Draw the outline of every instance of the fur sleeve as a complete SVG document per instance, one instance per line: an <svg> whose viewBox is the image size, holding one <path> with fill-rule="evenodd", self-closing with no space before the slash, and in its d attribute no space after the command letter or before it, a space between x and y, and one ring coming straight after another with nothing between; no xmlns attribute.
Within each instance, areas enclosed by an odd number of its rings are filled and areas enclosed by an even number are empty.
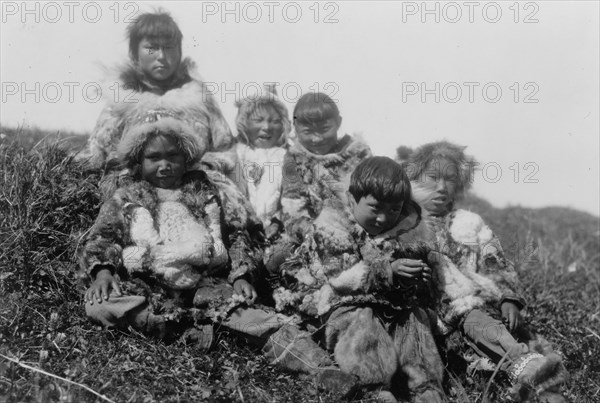
<svg viewBox="0 0 600 403"><path fill-rule="evenodd" d="M79 257L81 271L90 278L94 279L97 266L107 266L111 267L116 271L121 270L123 262L122 257L122 252L128 237L126 226L126 213L124 208L125 202L117 193L114 197L105 202L102 206L95 222L85 240L84 245L80 252L80 259Z"/></svg>
<svg viewBox="0 0 600 403"><path fill-rule="evenodd" d="M234 144L234 139L229 126L213 96L209 92L204 92L203 95L209 116L209 128L214 152L215 151L219 151L230 150Z"/></svg>
<svg viewBox="0 0 600 403"><path fill-rule="evenodd" d="M501 302L509 300L515 303L521 308L525 306L525 300L520 292L521 286L514 265L505 256L499 240L497 237L478 214L463 210L459 210L454 213L450 227L450 231L452 238L463 245L471 246L476 246L478 254L477 259L477 273L487 277L495 283L502 293L502 298Z"/></svg>
<svg viewBox="0 0 600 403"><path fill-rule="evenodd" d="M307 191L307 186L304 182L304 180L300 173L300 168L297 161L292 154L288 152L283 159L283 179L281 195L281 217L286 229L290 233L296 233L295 228L298 222L303 220L303 218L311 218L308 209L309 199Z"/></svg>
<svg viewBox="0 0 600 403"><path fill-rule="evenodd" d="M95 169L100 169L114 151L114 147L120 136L123 130L123 123L118 114L114 112L112 105L107 105L102 111L84 149L76 156L78 160L86 161L90 168Z"/></svg>

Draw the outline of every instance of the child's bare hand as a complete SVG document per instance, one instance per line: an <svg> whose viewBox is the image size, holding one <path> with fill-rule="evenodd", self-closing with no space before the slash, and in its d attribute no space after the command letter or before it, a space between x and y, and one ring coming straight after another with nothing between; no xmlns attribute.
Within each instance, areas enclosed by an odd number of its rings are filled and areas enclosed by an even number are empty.
<svg viewBox="0 0 600 403"><path fill-rule="evenodd" d="M85 294L85 301L88 301L92 306L95 298L98 303L102 303L103 300L108 300L112 289L115 296L121 296L122 294L118 280L112 275L110 269L101 269L96 275L95 279Z"/></svg>
<svg viewBox="0 0 600 403"><path fill-rule="evenodd" d="M280 233L280 226L277 222L273 222L265 228L265 235L267 240L271 241L276 239Z"/></svg>
<svg viewBox="0 0 600 403"><path fill-rule="evenodd" d="M522 321L522 319L519 308L514 303L509 301L504 301L501 306L501 311L503 319L507 322L507 328L512 332L519 326Z"/></svg>
<svg viewBox="0 0 600 403"><path fill-rule="evenodd" d="M256 300L257 294L255 288L247 281L243 279L239 279L234 282L233 286L235 294L241 295L245 298L248 303L251 304Z"/></svg>
<svg viewBox="0 0 600 403"><path fill-rule="evenodd" d="M427 282L431 279L431 268L425 263L420 260L410 259L397 259L391 263L392 268L394 276L399 277L401 281L404 280L416 280L420 279Z"/></svg>

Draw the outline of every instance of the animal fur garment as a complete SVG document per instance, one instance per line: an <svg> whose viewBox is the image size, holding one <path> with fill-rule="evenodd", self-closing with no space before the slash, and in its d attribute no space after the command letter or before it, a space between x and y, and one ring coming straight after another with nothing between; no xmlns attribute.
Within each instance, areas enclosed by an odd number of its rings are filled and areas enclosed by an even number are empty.
<svg viewBox="0 0 600 403"><path fill-rule="evenodd" d="M297 141L291 146L284 159L283 171L282 208L282 217L287 232L291 234L298 232L298 223L303 221L301 217L307 217L313 219L317 217L323 207L324 201L331 198L345 200L350 176L355 167L364 159L371 156L370 147L359 138L346 135L340 138L337 145L332 152L324 155L318 155L310 152Z"/></svg>
<svg viewBox="0 0 600 403"><path fill-rule="evenodd" d="M326 200L321 212L312 225L310 231L304 234L304 239L296 248L295 253L282 264L280 276L283 284L274 291L274 298L278 310L297 309L307 315L315 317L325 315L336 306L344 304L378 304L396 308L401 310L413 305L418 298L416 290L401 289L395 284L392 274L391 262L401 257L425 259L433 243L427 244L434 239L428 227L422 220L414 204L408 204L405 216L395 227L375 237L370 237L362 227L354 220L348 204L336 199ZM294 243L287 234L280 242L284 243Z"/></svg>
<svg viewBox="0 0 600 403"><path fill-rule="evenodd" d="M81 271L94 278L96 266L111 267L123 278L135 277L141 274L149 275L170 289L189 289L195 287L200 279L207 276L227 275L230 282L242 276L253 274L260 256L253 244L244 222L233 220L229 222L222 219L221 202L217 188L204 172L188 172L184 177L184 185L176 191L155 188L146 181L129 178L103 205L98 216L85 241L80 258Z"/></svg>
<svg viewBox="0 0 600 403"><path fill-rule="evenodd" d="M106 105L99 117L86 147L76 158L86 160L91 168L99 168L117 157L116 148L124 132L132 126L139 124L138 118L148 105L153 109L162 109L176 111L178 119L188 122L197 137L202 138L209 152L229 150L234 140L230 130L216 102L197 73L193 62L189 59L184 59L173 77L164 88L151 85L145 78L142 72L133 64L128 64L119 68L114 72L110 72L109 76L116 77L107 79L103 93L106 99ZM234 155L214 156L208 154L205 158L209 161L215 160L214 165L235 165Z"/></svg>
<svg viewBox="0 0 600 403"><path fill-rule="evenodd" d="M444 255L438 254L439 259L446 262L446 267L452 268L444 272L434 271L443 276L436 279L444 293L441 304L440 313L446 324L455 327L462 317L471 310L477 307L487 307L497 310L502 302L511 301L521 308L525 306L525 300L519 292L520 286L513 264L506 259L498 239L484 222L480 216L475 213L463 210L456 210L444 218L432 217L429 223L436 236L437 249Z"/></svg>
<svg viewBox="0 0 600 403"><path fill-rule="evenodd" d="M241 166L241 180L244 185L239 187L246 190L246 194L256 213L266 228L273 220L281 220L280 212L281 200L281 195L283 183L283 166L286 149L281 147L275 147L264 149L252 148L245 144L241 143L236 145L238 158Z"/></svg>

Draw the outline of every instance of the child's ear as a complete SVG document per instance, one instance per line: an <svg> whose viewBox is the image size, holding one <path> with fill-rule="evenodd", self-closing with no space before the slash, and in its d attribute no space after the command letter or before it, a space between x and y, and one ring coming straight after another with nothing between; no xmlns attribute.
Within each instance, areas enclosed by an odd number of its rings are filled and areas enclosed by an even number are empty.
<svg viewBox="0 0 600 403"><path fill-rule="evenodd" d="M336 120L337 125L338 129L341 127L342 121L342 116L338 116Z"/></svg>
<svg viewBox="0 0 600 403"><path fill-rule="evenodd" d="M357 203L354 197L350 192L351 191L346 191L346 197L348 201L349 207L350 205L351 210L354 210L357 204Z"/></svg>

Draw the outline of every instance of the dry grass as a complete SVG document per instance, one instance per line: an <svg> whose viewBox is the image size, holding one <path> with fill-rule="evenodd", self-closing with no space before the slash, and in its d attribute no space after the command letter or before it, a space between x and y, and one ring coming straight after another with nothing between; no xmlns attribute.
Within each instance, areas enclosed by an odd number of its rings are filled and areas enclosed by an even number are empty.
<svg viewBox="0 0 600 403"><path fill-rule="evenodd" d="M75 254L80 237L91 224L100 204L97 184L100 173L85 172L70 159L68 150L81 145L81 136L66 141L61 134L46 135L43 131L33 133L3 129L5 136L0 142L0 327L0 402L70 402L93 401L138 402L164 401L317 402L335 401L335 397L315 388L312 381L271 368L252 347L224 332L218 333L216 346L206 354L180 342L167 345L134 333L100 330L86 320L82 304L83 286L78 282ZM600 235L598 218L573 210L556 208L534 210L521 208L495 209L482 200L471 197L463 204L482 215L501 237L510 257L518 263L529 299L528 318L564 355L573 380L562 390L569 401L586 402L600 401ZM501 376L486 390L490 373L448 374L448 391L453 402L483 402L485 391L489 402L505 401L508 384Z"/></svg>

